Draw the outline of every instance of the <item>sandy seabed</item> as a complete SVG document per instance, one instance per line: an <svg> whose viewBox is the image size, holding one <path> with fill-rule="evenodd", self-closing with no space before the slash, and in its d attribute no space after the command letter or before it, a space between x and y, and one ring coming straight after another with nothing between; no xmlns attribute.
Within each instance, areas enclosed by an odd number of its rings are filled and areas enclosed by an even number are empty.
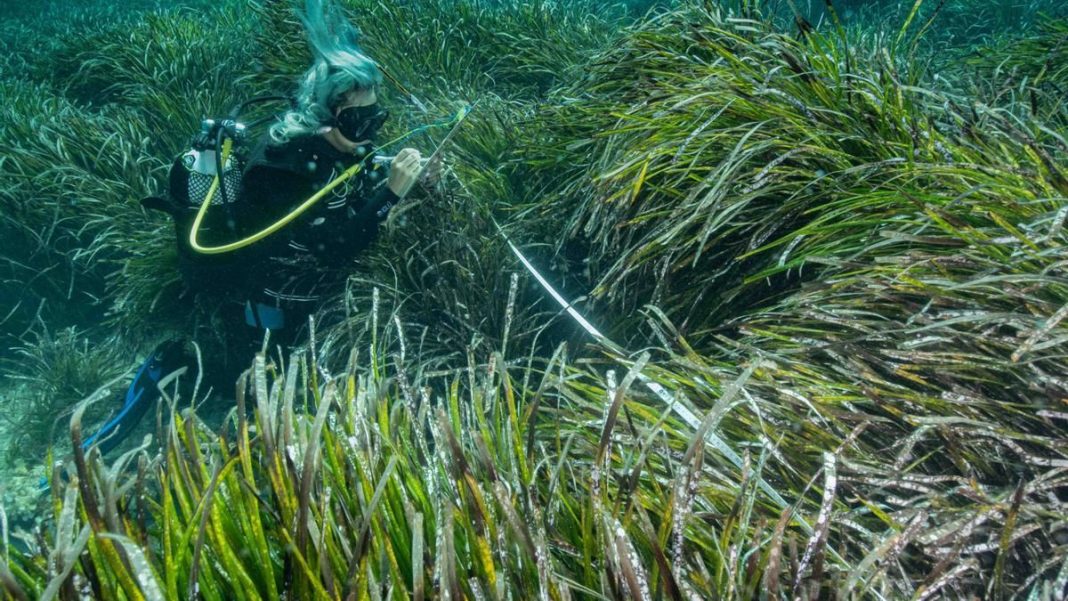
<svg viewBox="0 0 1068 601"><path fill-rule="evenodd" d="M42 479L45 475L45 457L23 456L13 453L6 456L0 456L0 507L6 515L9 527L26 526L40 518L39 505L47 499L40 492ZM9 440L15 436L16 423L12 420L0 417L0 448L7 449ZM0 390L0 407L9 407L8 399L19 396L17 388Z"/></svg>

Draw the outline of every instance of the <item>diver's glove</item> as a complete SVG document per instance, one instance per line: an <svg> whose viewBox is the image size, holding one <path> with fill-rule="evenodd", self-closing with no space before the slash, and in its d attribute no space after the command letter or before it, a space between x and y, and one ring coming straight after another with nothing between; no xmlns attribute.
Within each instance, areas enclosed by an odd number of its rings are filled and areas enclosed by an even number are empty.
<svg viewBox="0 0 1068 601"><path fill-rule="evenodd" d="M419 151L413 148L405 148L398 153L391 164L387 187L399 198L403 198L417 181L422 170L421 157Z"/></svg>
<svg viewBox="0 0 1068 601"><path fill-rule="evenodd" d="M442 179L443 161L440 154L436 154L432 158L427 159L419 179L424 186L432 189L441 187Z"/></svg>

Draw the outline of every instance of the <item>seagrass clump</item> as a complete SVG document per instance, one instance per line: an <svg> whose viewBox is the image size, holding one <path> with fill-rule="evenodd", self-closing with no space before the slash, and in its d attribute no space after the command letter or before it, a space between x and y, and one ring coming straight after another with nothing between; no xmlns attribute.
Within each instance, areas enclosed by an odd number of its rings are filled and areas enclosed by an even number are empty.
<svg viewBox="0 0 1068 601"><path fill-rule="evenodd" d="M168 161L186 145L203 117L225 114L232 106L258 92L242 82L254 62L253 46L241 41L251 37L258 22L249 11L225 4L210 10L167 11L147 14L135 23L105 23L66 39L49 57L49 69L39 75L61 87L67 97L90 106L119 105L137 112L144 123L143 135L149 139L151 154Z"/></svg>
<svg viewBox="0 0 1068 601"><path fill-rule="evenodd" d="M1063 14L1060 18L1048 18L1042 21L1032 30L1011 35L1002 34L985 44L974 48L961 59L960 80L963 88L988 105L1004 107L1026 121L1035 121L1051 125L1056 131L1063 132L1068 125L1068 108L1062 100L1068 81L1068 17ZM1048 135L1045 131L1035 135Z"/></svg>
<svg viewBox="0 0 1068 601"><path fill-rule="evenodd" d="M1018 224L1054 214L1068 192L1063 137L1036 122L1021 122L1010 112L980 105L961 108L957 98L927 87L893 51L908 44L881 37L855 46L833 32L792 37L775 31L767 21L733 19L716 7L695 6L669 15L632 35L628 42L598 58L587 77L560 93L563 99L544 121L545 138L528 153L535 166L571 171L542 210L566 229L556 252L566 256L575 247L589 269L594 295L604 300L622 329L643 305L653 302L694 339L730 317L777 301L796 290L800 283L826 280L838 270L827 263L887 247L882 231L904 221L919 229L947 228L965 244L974 243L958 225L1014 229ZM572 202L592 195L593 202Z"/></svg>
<svg viewBox="0 0 1068 601"><path fill-rule="evenodd" d="M53 332L42 321L17 345L10 348L11 357L0 359L0 375L10 387L0 399L0 411L11 425L8 436L0 440L0 450L4 461L20 459L24 462L32 461L34 457L43 457L52 445L62 446L66 437L66 425L77 404L100 388L118 379L129 360L120 353L117 338L95 339L72 327ZM113 407L96 406L92 414L96 416L112 411Z"/></svg>
<svg viewBox="0 0 1068 601"><path fill-rule="evenodd" d="M1065 260L1068 185L1063 126L1017 110L969 102L953 84L937 91L898 50L910 48L908 36L853 45L848 34L785 36L761 20L732 18L714 7L694 6L634 34L630 43L602 57L590 77L563 94L568 100L546 120L545 145L528 153L539 168L572 169L546 213L571 218L558 254L582 256L588 276L572 267L572 278L595 286L600 325L620 338L682 358L685 366L754 364L751 405L724 422L735 432L729 440L772 440L786 462L818 461L815 449L837 449L839 481L860 504L829 511L858 530L834 545L880 540L859 564L833 578L840 594L871 590L860 575L890 556L904 563L897 596L976 593L982 596L1063 590L1064 574L1057 511L1065 463L1063 402L1068 392L1059 365L1064 349L1068 292L1056 275ZM853 459L839 454L848 446L859 452Z"/></svg>
<svg viewBox="0 0 1068 601"><path fill-rule="evenodd" d="M144 225L135 201L155 187L152 178L160 174L158 162L152 160L142 121L134 111L119 106L92 111L65 98L51 85L15 79L0 79L0 119L6 124L0 133L4 159L0 164L0 206L4 235L0 242L9 279L4 279L5 297L21 308L0 326L4 334L18 336L29 328L43 303L44 316L60 317L61 307L74 324L84 325L100 311L92 308L104 294L106 275L114 269L113 262L123 257L131 235Z"/></svg>
<svg viewBox="0 0 1068 601"><path fill-rule="evenodd" d="M347 361L329 366L316 347L289 357L260 355L238 383L237 404L220 427L209 427L189 410L188 386L170 389L157 425L160 453L147 443L107 466L94 450L52 473L56 518L30 546L34 553L12 552L0 580L11 597L89 592L96 598L279 598L284 594L326 599L365 595L406 598L535 596L552 599L594 594L623 598L752 598L755 594L816 596L829 590L841 597L966 596L969 592L1054 591L1063 586L1063 530L1054 493L1065 485L1058 439L1036 432L1059 417L1056 409L999 419L996 400L972 399L972 411L962 414L963 392L937 399L905 388L890 378L876 391L873 382L850 382L850 363L836 373L782 341L766 350L739 344L730 361L706 359L690 351L618 356L582 368L563 346L547 359L491 354L458 370L430 372L414 353L396 314L377 306ZM80 409L71 425L76 450L82 437ZM694 422L670 403L701 417ZM834 354L830 343L811 353ZM936 415L938 402L951 414Z"/></svg>
<svg viewBox="0 0 1068 601"><path fill-rule="evenodd" d="M784 542L816 541L826 528L813 513L820 496L792 512L764 478L769 449L747 452L739 466L725 466L699 435L671 418L656 396L637 389L647 358L608 376L608 388L601 388L602 375L572 367L563 348L549 360L514 367L498 353L446 376L419 377L417 358L406 364L396 320L370 317L367 344L333 375L311 355L259 356L238 384L237 405L219 430L210 429L185 407L190 400L169 396L159 421L160 455L142 446L106 465L95 451L81 452L81 409L72 420L73 463L52 473L56 517L42 537L29 542L35 554L12 551L0 568L0 585L10 598L68 598L82 591L96 598L341 598L375 596L406 598L572 598L591 593L620 597L704 597L729 588L743 598L765 585L790 586L791 567L779 564ZM780 511L785 511L774 545L745 560L738 554L755 531L765 531ZM680 374L660 373L665 386L687 396ZM732 398L746 383L734 382Z"/></svg>

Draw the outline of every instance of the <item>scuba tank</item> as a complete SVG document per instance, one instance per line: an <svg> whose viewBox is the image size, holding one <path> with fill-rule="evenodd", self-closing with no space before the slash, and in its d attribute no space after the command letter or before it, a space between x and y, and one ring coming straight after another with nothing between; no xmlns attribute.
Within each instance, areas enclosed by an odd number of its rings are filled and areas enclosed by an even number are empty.
<svg viewBox="0 0 1068 601"><path fill-rule="evenodd" d="M171 214L181 227L178 237L180 247L185 237L181 231L187 232L195 213L209 193L216 178L220 173L218 192L211 198L211 205L224 209L213 211L203 230L209 239L221 239L236 232L235 204L241 197L241 181L245 163L249 153L248 140L248 127L234 119L217 119L207 118L202 121L200 131L192 137L191 148L175 159L169 173L169 192L172 208ZM225 136L234 141L233 150L222 165L221 145Z"/></svg>
<svg viewBox="0 0 1068 601"><path fill-rule="evenodd" d="M236 237L239 212L244 209L242 199L242 178L246 161L252 150L252 130L276 117L272 114L249 123L240 120L241 115L250 105L273 101L287 101L293 107L293 100L286 96L271 95L256 97L237 105L224 117L203 119L197 132L192 136L189 148L175 158L169 171L166 197L150 197L141 200L142 207L169 213L174 223L180 270L187 284L195 289L202 283L235 282L245 257L238 253L227 256L208 256L194 251L189 244L189 234L198 210L210 191L219 173L217 190L209 202L213 209L201 225L201 237L210 242L222 242ZM232 147L223 165L223 140L230 140Z"/></svg>
<svg viewBox="0 0 1068 601"><path fill-rule="evenodd" d="M287 100L293 107L293 101L287 96L269 95L256 97L235 106L225 118L206 118L202 120L199 131L192 137L191 148L177 157L173 163L169 175L169 201L162 201L168 206L160 206L159 199L145 199L144 206L173 214L198 208L206 197L217 175L221 174L217 195L212 198L211 205L224 205L227 216L223 225L232 233L236 226L233 217L234 204L239 200L241 191L241 177L245 162L250 152L249 142L252 129L275 118L272 114L248 124L239 121L241 114L251 105L270 101ZM232 140L232 148L224 166L222 158L224 139Z"/></svg>
<svg viewBox="0 0 1068 601"><path fill-rule="evenodd" d="M192 148L180 156L172 168L180 164L184 170L184 174L180 171L171 174L172 178L185 174L185 203L198 208L207 195L214 179L220 171L221 154L215 139L218 131L227 131L231 137L239 142L236 148L248 150L243 143L247 141L248 130L246 126L236 121L225 121L221 123L211 118L202 120L201 131L193 139ZM221 166L223 177L220 186L220 192L211 202L212 206L234 203L241 194L241 176L245 153L236 152L226 159L226 164ZM181 184L175 182L172 186Z"/></svg>

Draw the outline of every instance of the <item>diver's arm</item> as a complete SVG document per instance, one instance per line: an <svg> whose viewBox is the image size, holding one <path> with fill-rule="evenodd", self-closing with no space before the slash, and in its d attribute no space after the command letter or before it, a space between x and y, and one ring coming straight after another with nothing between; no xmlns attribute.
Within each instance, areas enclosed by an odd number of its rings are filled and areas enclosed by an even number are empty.
<svg viewBox="0 0 1068 601"><path fill-rule="evenodd" d="M316 232L315 240L321 243L308 245L309 251L313 253L321 264L337 267L350 263L356 256L370 245L378 234L379 225L386 217L390 209L398 203L400 199L388 186L382 184L359 209L334 223L323 224L321 231Z"/></svg>
<svg viewBox="0 0 1068 601"><path fill-rule="evenodd" d="M400 202L400 197L387 185L379 188L368 202L363 205L351 219L361 231L367 231L371 225L377 231L377 225L386 218L390 209Z"/></svg>
<svg viewBox="0 0 1068 601"><path fill-rule="evenodd" d="M385 219L390 209L398 203L411 189L421 173L420 152L412 148L404 148L390 163L386 185L380 185L369 201L363 204L356 214L351 217L350 221L355 223L358 229L370 231L371 226L377 229L377 223Z"/></svg>
<svg viewBox="0 0 1068 601"><path fill-rule="evenodd" d="M368 246L377 234L379 224L387 217L390 209L398 203L417 181L421 171L420 152L411 148L404 148L391 162L386 185L380 186L369 200L348 220L353 226L353 242L349 248L353 256Z"/></svg>
<svg viewBox="0 0 1068 601"><path fill-rule="evenodd" d="M373 190L367 200L361 203L357 200L351 204L359 207L342 221L337 221L335 226L326 224L318 244L311 245L310 249L322 263L335 266L343 265L351 261L372 243L378 233L379 225L387 217L389 212L404 196L418 179L421 169L420 154L416 149L405 148L391 161L386 182Z"/></svg>
<svg viewBox="0 0 1068 601"><path fill-rule="evenodd" d="M387 184L379 188L368 202L363 205L349 221L352 225L354 230L352 235L354 243L351 248L354 254L367 247L376 236L381 222L388 216L389 210L399 202L400 198Z"/></svg>

